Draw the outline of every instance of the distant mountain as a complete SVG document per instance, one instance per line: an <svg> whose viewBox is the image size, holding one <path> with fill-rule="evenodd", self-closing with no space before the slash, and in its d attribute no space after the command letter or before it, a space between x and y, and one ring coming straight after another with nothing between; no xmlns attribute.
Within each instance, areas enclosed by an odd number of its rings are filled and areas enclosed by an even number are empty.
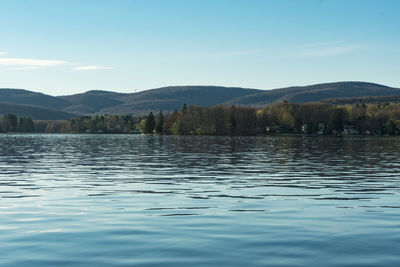
<svg viewBox="0 0 400 267"><path fill-rule="evenodd" d="M360 82L336 82L334 83L329 83L298 87L292 87L277 89L263 91L256 94L232 99L226 102L226 104L260 106L267 105L276 102L286 101L294 103L300 103L320 101L327 99L357 97L386 96L396 96L400 95L400 89L372 83Z"/></svg>
<svg viewBox="0 0 400 267"><path fill-rule="evenodd" d="M105 114L118 114L141 113L147 113L150 111L157 111L161 110L168 111L172 111L176 109L181 109L184 103L190 105L211 106L225 102L232 98L239 97L261 92L261 90L232 87L204 86L172 86L148 90L135 93L126 94L107 91L89 91L84 93L66 96L57 97L69 102L71 104L63 109L63 111L79 114L94 114L98 113Z"/></svg>
<svg viewBox="0 0 400 267"><path fill-rule="evenodd" d="M211 106L218 104L252 106L261 106L283 101L298 103L321 101L329 103L335 103L335 99L347 99L342 101L352 101L359 98L373 98L377 101L384 101L384 99L395 99L400 96L400 89L390 87L378 84L362 82L336 82L304 86L300 86L268 90L263 90L233 87L207 86L172 86L131 93L122 93L94 90L79 94L56 97L20 89L0 89L0 105L4 106L0 110L0 114L9 113L7 109L14 105L22 105L25 111L29 109L25 105L29 105L33 113L33 108L41 108L46 110L48 117L63 119L69 116L100 114L129 114L133 113L140 114L161 110L168 112L181 109L184 103L188 105ZM37 115L45 113L36 113L35 118L44 118ZM54 113L59 110L65 113Z"/></svg>
<svg viewBox="0 0 400 267"><path fill-rule="evenodd" d="M32 105L39 106L52 109L62 109L70 105L70 103L63 99L56 97L40 93L30 91L21 89L14 89L4 88L0 90L0 102L7 103L19 104Z"/></svg>
<svg viewBox="0 0 400 267"><path fill-rule="evenodd" d="M225 102L232 98L239 97L261 92L261 90L232 87L204 86L173 86L167 87L143 91L131 94L120 94L114 98L124 103L120 105L106 108L101 110L101 112L114 114L119 113L145 112L162 110L167 111L172 111L176 109L181 109L184 103L188 105L211 106Z"/></svg>
<svg viewBox="0 0 400 267"><path fill-rule="evenodd" d="M108 91L102 91L94 90L83 93L67 96L63 96L57 97L66 101L70 104L62 110L73 113L78 114L88 114L99 113L104 108L108 108L123 104L123 102L116 98L126 94L122 94Z"/></svg>
<svg viewBox="0 0 400 267"><path fill-rule="evenodd" d="M26 105L17 104L3 103L0 102L0 114L4 115L5 114L13 114L19 117L30 117L35 120L65 120L70 119L78 115L60 111L54 110L41 107Z"/></svg>

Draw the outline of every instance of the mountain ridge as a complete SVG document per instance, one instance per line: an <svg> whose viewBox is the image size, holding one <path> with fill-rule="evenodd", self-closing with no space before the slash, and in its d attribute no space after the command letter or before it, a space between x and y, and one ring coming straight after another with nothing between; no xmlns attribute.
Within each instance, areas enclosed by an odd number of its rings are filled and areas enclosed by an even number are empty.
<svg viewBox="0 0 400 267"><path fill-rule="evenodd" d="M19 117L30 117L35 120L67 120L76 117L78 115L62 111L50 109L38 106L30 105L16 104L0 102L0 114L2 115L7 114L11 114L15 115Z"/></svg>
<svg viewBox="0 0 400 267"><path fill-rule="evenodd" d="M342 82L336 82L316 84L305 86L294 86L268 90L255 89L238 87L210 86L169 86L131 93L122 93L110 91L94 90L72 95L52 96L23 89L0 88L0 103L17 105L14 109L19 105L23 108L27 106L45 109L49 112L56 111L67 113L59 116L64 118L70 116L101 114L144 114L150 111L156 112L160 110L167 112L182 108L182 104L204 106L213 106L217 104L258 107L284 101L299 103L322 101L329 99L330 103L334 99L376 97L376 99L386 99L390 96L396 97L400 95L400 89L375 83L354 81L346 81ZM1 114L5 113L4 107Z"/></svg>
<svg viewBox="0 0 400 267"><path fill-rule="evenodd" d="M345 82L336 82L316 84L305 86L294 86L268 90L265 90L257 94L240 98L233 99L225 104L246 105L257 106L271 104L277 102L285 101L297 103L301 103L319 101L330 98L357 97L391 95L400 95L400 89L374 83L353 81L347 81ZM354 91L359 88L364 89L364 94L363 94L358 91ZM371 89L375 90L379 88L379 92L372 92ZM304 97L307 93L309 97ZM368 88L369 92L365 92ZM318 93L317 97L314 96Z"/></svg>

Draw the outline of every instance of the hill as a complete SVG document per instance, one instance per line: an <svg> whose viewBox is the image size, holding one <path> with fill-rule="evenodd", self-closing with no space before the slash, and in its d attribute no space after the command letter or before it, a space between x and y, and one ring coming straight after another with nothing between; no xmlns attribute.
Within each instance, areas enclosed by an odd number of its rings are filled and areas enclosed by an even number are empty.
<svg viewBox="0 0 400 267"><path fill-rule="evenodd" d="M18 89L2 88L0 91L0 102L7 103L19 104L30 105L38 106L53 109L61 109L71 105L69 102L63 99L41 93L26 90L22 89Z"/></svg>
<svg viewBox="0 0 400 267"><path fill-rule="evenodd" d="M25 105L39 107L48 111L47 117L66 118L72 114L81 115L104 114L143 114L152 111L158 112L160 110L167 112L182 108L183 104L208 107L219 104L250 106L261 106L283 101L299 103L322 101L329 103L335 103L356 101L360 98L372 98L378 101L385 101L385 99L392 99L400 96L400 89L390 87L378 84L363 82L336 82L303 86L299 86L268 90L263 90L234 87L208 86L172 86L142 91L135 93L122 93L94 90L79 94L60 96L56 97L20 89L0 89L0 102L16 105ZM65 113L53 113L60 110ZM6 106L2 106L4 112Z"/></svg>
<svg viewBox="0 0 400 267"><path fill-rule="evenodd" d="M298 87L300 86L277 89L263 91L256 94L232 99L225 104L234 105L238 105L261 106L270 104L276 102L287 101L293 103L300 103L322 101L326 99L345 98L367 97L386 96L400 96L400 89L372 83L360 82L336 82L334 83L328 83L305 86Z"/></svg>
<svg viewBox="0 0 400 267"><path fill-rule="evenodd" d="M100 111L103 113L116 114L138 112L145 112L162 110L167 111L172 111L176 109L181 109L184 103L188 105L197 105L207 107L226 102L232 98L239 97L261 92L262 90L233 87L205 86L173 86L167 87L143 91L131 94L122 94L118 95L113 98L123 102L123 104L116 106L105 108Z"/></svg>
<svg viewBox="0 0 400 267"><path fill-rule="evenodd" d="M35 120L66 120L78 116L78 115L50 109L35 106L18 104L2 103L0 101L0 115L9 114L13 114L19 117L30 117Z"/></svg>
<svg viewBox="0 0 400 267"><path fill-rule="evenodd" d="M78 114L86 114L101 113L100 111L104 108L108 108L123 104L124 102L117 99L116 97L126 95L122 94L108 91L92 90L94 91L89 91L84 93L67 96L63 96L57 97L66 101L70 104L62 110L73 113Z"/></svg>

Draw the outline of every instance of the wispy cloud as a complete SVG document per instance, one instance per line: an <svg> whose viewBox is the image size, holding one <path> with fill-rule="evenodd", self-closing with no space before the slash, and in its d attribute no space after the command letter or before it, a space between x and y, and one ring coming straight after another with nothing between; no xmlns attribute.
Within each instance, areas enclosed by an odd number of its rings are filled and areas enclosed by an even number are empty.
<svg viewBox="0 0 400 267"><path fill-rule="evenodd" d="M360 45L349 44L339 41L335 42L326 42L310 44L303 47L296 55L298 57L304 58L313 57L328 57L341 55L356 51L360 49Z"/></svg>
<svg viewBox="0 0 400 267"><path fill-rule="evenodd" d="M67 63L67 61L61 60L44 60L40 59L20 58L0 58L0 65L13 66L28 66L45 67L62 65Z"/></svg>
<svg viewBox="0 0 400 267"><path fill-rule="evenodd" d="M104 66L90 65L86 65L88 66L84 66L74 67L73 70L81 71L96 70L107 70L114 69L114 67Z"/></svg>
<svg viewBox="0 0 400 267"><path fill-rule="evenodd" d="M40 69L46 67L57 67L62 66L66 67L71 68L78 71L93 70L105 70L114 69L114 67L95 65L90 65L80 66L80 64L76 64L63 60L38 59L28 58L6 57L2 57L7 53L0 50L0 66L6 66L8 70L31 70Z"/></svg>

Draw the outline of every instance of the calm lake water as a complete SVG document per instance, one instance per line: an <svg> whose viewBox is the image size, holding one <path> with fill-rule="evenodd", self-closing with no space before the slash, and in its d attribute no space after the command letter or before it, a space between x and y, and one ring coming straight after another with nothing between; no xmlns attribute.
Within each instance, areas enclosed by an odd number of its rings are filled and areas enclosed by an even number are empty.
<svg viewBox="0 0 400 267"><path fill-rule="evenodd" d="M119 135L0 135L0 266L274 266L400 266L400 138L353 137L347 138L308 137L187 137Z"/></svg>

